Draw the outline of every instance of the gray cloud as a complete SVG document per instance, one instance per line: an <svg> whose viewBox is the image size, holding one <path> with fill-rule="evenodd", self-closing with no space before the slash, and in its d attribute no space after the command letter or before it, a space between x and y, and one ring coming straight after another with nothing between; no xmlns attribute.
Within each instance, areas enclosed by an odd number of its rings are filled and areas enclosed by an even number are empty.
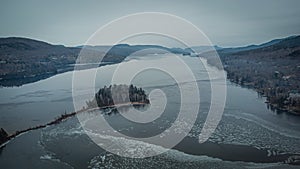
<svg viewBox="0 0 300 169"><path fill-rule="evenodd" d="M1 37L14 36L20 36L43 40L53 43L71 46L83 44L97 29L110 21L126 15L138 12L165 12L185 18L204 31L214 44L225 46L237 46L263 42L274 38L287 36L295 34L300 34L300 10L299 12L300 1L296 0L275 0L271 1L263 0L241 1L230 0L224 1L181 1L175 0L161 1L157 0L145 1L119 1L115 0L109 1L66 1L54 0L50 1L30 0L25 1L3 0L0 6L0 21L1 25L0 34Z"/></svg>

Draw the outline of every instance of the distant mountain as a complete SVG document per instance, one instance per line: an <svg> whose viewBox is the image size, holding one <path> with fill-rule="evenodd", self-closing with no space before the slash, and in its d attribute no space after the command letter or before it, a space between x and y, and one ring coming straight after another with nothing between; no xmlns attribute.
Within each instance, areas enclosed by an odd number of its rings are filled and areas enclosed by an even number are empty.
<svg viewBox="0 0 300 169"><path fill-rule="evenodd" d="M79 48L67 47L66 47L62 45L52 45L48 43L36 40L26 38L14 37L10 37L8 38L0 38L0 50L1 54L12 54L10 53L4 53L7 52L12 52L14 55L22 53L22 55L34 55L41 54L40 51L43 54L53 53L58 54L70 53L74 53L74 51L78 52Z"/></svg>
<svg viewBox="0 0 300 169"><path fill-rule="evenodd" d="M126 57L136 52L140 55L151 54L157 54L169 52L177 54L196 56L199 54L203 55L214 49L218 52L224 61L229 58L226 56L235 56L249 58L270 57L268 58L284 57L297 58L300 52L299 50L300 36L294 36L286 38L273 40L269 42L258 45L253 45L244 47L232 48L223 48L216 46L197 46L185 49L177 48L169 48L157 45L136 45L120 44L112 46L90 46L66 47L62 45L54 45L40 41L26 38L14 37L4 38L0 38L0 86L14 86L32 82L49 77L55 74L67 71L72 70L76 60L80 51L84 48L86 52L85 55L91 56L90 59L84 62L88 62L98 63L99 52L101 52L105 55L102 61L106 64L110 64L122 62Z"/></svg>
<svg viewBox="0 0 300 169"><path fill-rule="evenodd" d="M36 40L26 38L14 37L10 37L8 38L0 38L0 85L9 86L12 84L15 85L19 85L30 82L36 81L37 77L39 79L45 78L57 73L67 65L74 63L75 60L80 50L79 48L66 47L62 45L52 45L48 43Z"/></svg>
<svg viewBox="0 0 300 169"><path fill-rule="evenodd" d="M81 48L89 49L94 50L100 52L106 52L110 55L127 56L135 52L145 50L147 49L149 51L139 52L139 54L156 53L164 53L168 52L180 54L185 54L187 55L191 53L184 50L185 49L177 48L169 48L157 45L138 45L120 44L116 44L118 45L110 46L92 46L88 45L78 46Z"/></svg>
<svg viewBox="0 0 300 169"><path fill-rule="evenodd" d="M80 45L82 46L77 46L77 48L81 48L82 49L83 48L92 50L99 51L103 52L110 49L112 46L106 45L102 46L98 46L86 45Z"/></svg>
<svg viewBox="0 0 300 169"><path fill-rule="evenodd" d="M0 86L14 86L32 82L49 77L55 74L67 71L72 70L75 62L80 52L84 47L86 57L82 59L90 58L87 60L81 60L85 63L99 63L99 52L105 55L102 61L106 64L110 64L122 62L127 56L139 51L139 55L147 54L164 53L168 52L187 55L190 53L178 48L168 48L157 45L136 45L120 44L112 46L90 46L68 47L61 45L54 45L44 42L27 38L13 37L7 38L0 38Z"/></svg>
<svg viewBox="0 0 300 169"><path fill-rule="evenodd" d="M189 48L186 48L185 51L187 52L201 54L199 53L203 53L213 50L218 50L222 49L222 48L216 45L214 46L193 46Z"/></svg>
<svg viewBox="0 0 300 169"><path fill-rule="evenodd" d="M271 44L275 47L278 48L290 48L299 47L300 43L300 36L292 36L282 39L278 39L277 43ZM269 47L267 46L262 46L265 47ZM269 46L271 46L270 44Z"/></svg>
<svg viewBox="0 0 300 169"><path fill-rule="evenodd" d="M1 50L32 50L45 49L50 48L56 46L56 45L52 45L48 43L40 41L27 38L13 37L10 37L6 38L1 38L0 43ZM58 47L62 47L62 45L57 45L57 48Z"/></svg>
<svg viewBox="0 0 300 169"><path fill-rule="evenodd" d="M279 39L275 39L265 43L257 45L251 45L243 47L228 48L224 48L218 49L217 50L223 53L230 53L241 52L245 51L258 49L272 47L286 47L284 48L291 47L295 47L295 45L299 45L299 39L300 36L290 36L290 37Z"/></svg>

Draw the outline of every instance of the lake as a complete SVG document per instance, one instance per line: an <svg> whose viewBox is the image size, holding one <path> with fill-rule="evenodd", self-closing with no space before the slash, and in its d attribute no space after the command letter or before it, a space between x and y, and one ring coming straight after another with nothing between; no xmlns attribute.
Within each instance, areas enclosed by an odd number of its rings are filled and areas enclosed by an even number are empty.
<svg viewBox="0 0 300 169"><path fill-rule="evenodd" d="M221 71L210 66L202 58L203 64L199 64L199 57L177 56L189 66L193 73L200 92L200 106L195 123L188 135L180 143L170 150L163 146L135 140L108 135L111 131L102 130L98 131L90 131L89 135L93 135L101 140L105 144L111 144L115 151L125 153L129 156L143 154L150 150L154 152L165 152L156 156L144 158L131 158L121 157L103 149L94 143L81 126L97 124L97 117L102 116L117 132L136 138L144 138L154 136L168 130L177 117L182 99L180 95L179 84L167 73L156 70L145 71L136 75L132 81L134 85L142 87L148 93L156 89L164 92L168 103L160 117L148 123L137 123L126 119L119 113L111 110L86 112L78 117L73 117L55 125L23 134L12 140L0 151L0 166L7 168L122 168L247 168L296 168L298 166L283 164L289 157L300 153L300 117L283 112L277 113L268 109L264 98L259 96L255 91L235 85L228 81L224 82L216 77L209 79L204 66L205 65L215 71ZM17 87L0 88L0 126L10 133L40 124L44 124L64 113L74 111L73 98L79 98L89 95L93 95L93 91L110 84L112 76L120 63L81 71L83 76L79 79L77 87L77 95L72 96L72 82L73 72L68 72L56 75L47 79ZM222 118L215 131L205 143L199 144L198 139L209 110L211 95L211 80L220 85L226 85L227 91L227 98ZM154 55L128 57L125 62L121 63L124 68L128 70L136 65L143 66L149 64L157 65L161 63L168 63L172 67L172 54ZM93 75L93 71L97 71L94 84L86 84L85 78ZM133 110L147 111L147 106L138 108L130 107L126 110L128 114ZM185 111L195 103L194 97L184 101L187 105ZM161 95L152 94L152 101L160 100ZM184 130L186 126L184 120L179 128ZM187 80L183 85L189 86L192 82ZM122 147L132 147L132 149L122 149ZM152 109L159 111L159 106ZM168 132L160 138L167 137ZM186 76L180 73L176 76ZM179 130L178 134L184 132Z"/></svg>

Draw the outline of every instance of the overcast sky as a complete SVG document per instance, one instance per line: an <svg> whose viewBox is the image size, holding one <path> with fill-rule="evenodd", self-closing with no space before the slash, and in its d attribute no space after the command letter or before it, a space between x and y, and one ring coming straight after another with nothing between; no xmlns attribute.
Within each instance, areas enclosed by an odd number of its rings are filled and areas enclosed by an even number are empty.
<svg viewBox="0 0 300 169"><path fill-rule="evenodd" d="M139 0L135 1L115 0L82 1L72 0L67 1L57 0L51 0L47 1L39 0L28 0L24 1L8 0L2 0L0 3L0 21L1 25L0 34L1 37L15 36L27 37L37 39L56 44L61 44L69 46L75 46L84 44L89 37L98 29L105 24L122 16L139 12L163 12L172 14L183 18L191 22L203 31L214 44L221 46L241 46L256 43L261 43L276 38L284 37L297 34L300 34L300 0L253 0L249 1L243 0L202 1L198 0L185 0L180 1L174 0L165 1L161 0L151 0L145 1Z"/></svg>

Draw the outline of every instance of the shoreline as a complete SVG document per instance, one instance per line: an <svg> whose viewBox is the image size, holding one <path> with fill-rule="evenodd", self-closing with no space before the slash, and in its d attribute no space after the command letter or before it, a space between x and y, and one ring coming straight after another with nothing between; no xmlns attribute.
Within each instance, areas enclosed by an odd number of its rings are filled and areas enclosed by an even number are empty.
<svg viewBox="0 0 300 169"><path fill-rule="evenodd" d="M262 91L261 93L261 89L247 85L242 85L234 81L234 79L227 78L230 82L234 84L239 86L240 87L255 91L256 92L262 97L266 98L266 101L263 102L268 106L270 106L271 107L267 109L269 109L273 112L279 113L277 112L283 112L288 113L292 115L299 116L300 118L300 113L298 113L294 111L292 110L294 109L285 108L287 107L281 107L277 105L279 104L273 103L269 101L270 97L266 96ZM228 71L224 69L226 72Z"/></svg>
<svg viewBox="0 0 300 169"><path fill-rule="evenodd" d="M14 132L13 134L8 135L2 143L0 143L0 149L4 148L7 143L13 139L21 135L34 130L45 128L45 127L53 125L58 124L69 118L74 116L80 113L82 113L86 111L100 110L109 108L113 108L127 106L137 106L149 104L151 103L135 102L129 102L127 103L118 104L114 105L110 105L101 107L88 108L84 108L80 110L73 112L62 114L58 117L51 121L45 124L38 125L33 127L30 127L26 129Z"/></svg>
<svg viewBox="0 0 300 169"><path fill-rule="evenodd" d="M274 103L270 102L270 99L271 97L264 94L263 89L264 88L259 88L255 86L247 84L242 84L238 81L232 77L230 79L230 75L228 78L228 74L231 73L227 68L222 66L224 65L219 65L213 64L215 63L205 56L197 56L207 60L207 64L211 66L215 67L219 70L221 70L225 71L227 75L226 79L230 81L232 83L239 86L239 87L246 88L250 90L252 90L256 92L263 97L267 98L265 104L269 106L270 106L270 110L274 112L278 112L279 111L283 112L288 113L295 116L300 116L300 112L297 112L295 111L291 108L279 106L277 103ZM241 78L240 76L239 78ZM253 83L252 81L251 83Z"/></svg>
<svg viewBox="0 0 300 169"><path fill-rule="evenodd" d="M71 65L69 64L64 67L58 69L54 72L47 72L35 75L23 77L15 76L11 76L8 78L0 78L0 88L6 87L10 88L11 87L19 87L28 84L36 82L50 78L54 76L68 72L75 71L79 69L81 70L85 70L89 69L96 68L108 65L117 64L120 62L103 62L105 63L100 63L96 66L93 66L97 64L78 65L77 66L79 67L76 67L76 64Z"/></svg>

